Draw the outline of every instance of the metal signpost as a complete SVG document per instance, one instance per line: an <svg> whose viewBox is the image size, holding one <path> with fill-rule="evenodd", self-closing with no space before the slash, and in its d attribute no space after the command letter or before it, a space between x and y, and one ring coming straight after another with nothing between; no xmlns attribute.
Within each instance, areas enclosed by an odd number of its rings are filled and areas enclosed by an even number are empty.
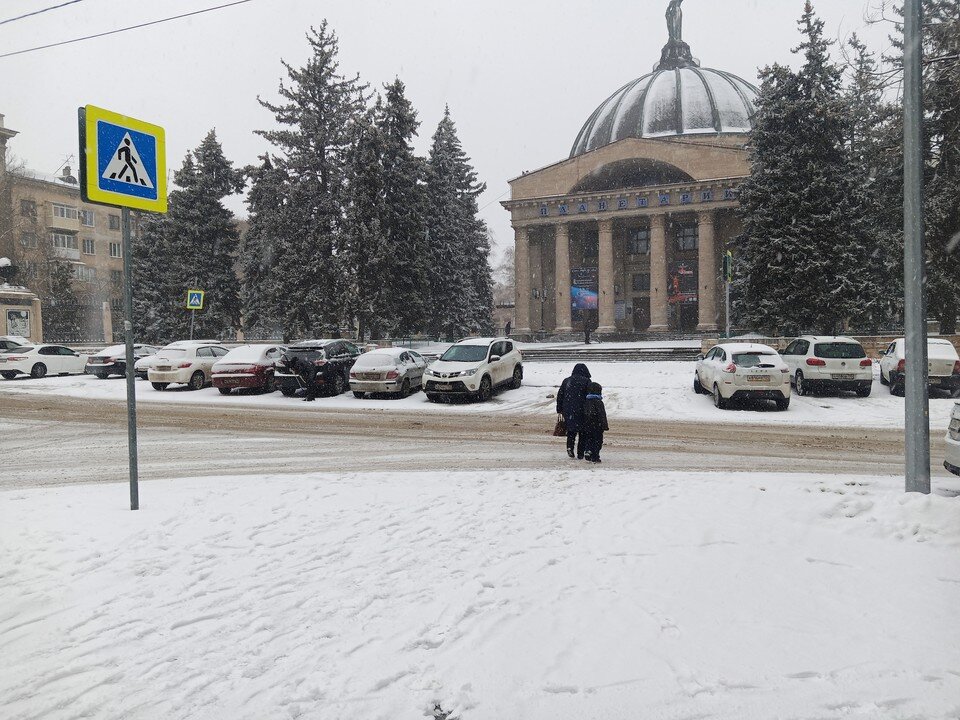
<svg viewBox="0 0 960 720"><path fill-rule="evenodd" d="M186 308L191 311L190 336L190 340L193 340L194 326L194 320L196 311L203 310L205 291L197 289L188 289L186 297Z"/></svg>
<svg viewBox="0 0 960 720"><path fill-rule="evenodd" d="M139 509L135 383L132 314L131 208L165 214L167 207L165 149L164 128L90 105L78 109L81 197L86 202L121 208L124 276L124 322L130 490L131 511Z"/></svg>
<svg viewBox="0 0 960 720"><path fill-rule="evenodd" d="M925 291L925 251L922 213L923 209L922 80L922 49L921 0L905 0L904 15L904 299L906 350L905 407L905 492L930 493L929 407L927 378L928 366Z"/></svg>

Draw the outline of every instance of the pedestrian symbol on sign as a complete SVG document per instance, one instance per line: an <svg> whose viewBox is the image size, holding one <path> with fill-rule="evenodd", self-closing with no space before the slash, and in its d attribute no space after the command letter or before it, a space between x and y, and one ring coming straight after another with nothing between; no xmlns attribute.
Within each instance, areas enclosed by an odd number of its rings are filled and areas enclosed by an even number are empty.
<svg viewBox="0 0 960 720"><path fill-rule="evenodd" d="M106 179L115 180L152 189L153 185L147 172L145 172L143 163L128 131L123 137L122 140L101 176Z"/></svg>
<svg viewBox="0 0 960 720"><path fill-rule="evenodd" d="M204 302L204 291L191 289L187 293L187 297L186 308L189 310L202 310Z"/></svg>

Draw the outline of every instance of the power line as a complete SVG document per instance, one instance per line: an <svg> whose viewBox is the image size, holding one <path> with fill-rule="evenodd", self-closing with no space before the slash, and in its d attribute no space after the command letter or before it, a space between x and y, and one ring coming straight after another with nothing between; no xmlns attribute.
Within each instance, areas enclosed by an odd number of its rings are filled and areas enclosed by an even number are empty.
<svg viewBox="0 0 960 720"><path fill-rule="evenodd" d="M83 1L81 0L68 0L70 1L53 6L45 8L8 19L0 21L0 25L9 23L46 12L74 4Z"/></svg>
<svg viewBox="0 0 960 720"><path fill-rule="evenodd" d="M232 2L208 8L135 25L73 39L44 45L12 52L0 54L0 58L4 58L59 46L107 36L131 30L150 26L226 8L250 2L252 0L236 0Z"/></svg>

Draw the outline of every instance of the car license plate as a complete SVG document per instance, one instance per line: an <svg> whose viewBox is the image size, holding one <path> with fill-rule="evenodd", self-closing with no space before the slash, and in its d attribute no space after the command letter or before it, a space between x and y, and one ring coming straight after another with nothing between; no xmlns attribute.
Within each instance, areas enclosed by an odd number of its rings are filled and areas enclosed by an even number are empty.
<svg viewBox="0 0 960 720"><path fill-rule="evenodd" d="M754 383L769 382L771 377L763 375L751 375L746 378L748 382L756 382Z"/></svg>
<svg viewBox="0 0 960 720"><path fill-rule="evenodd" d="M364 373L359 377L363 380L380 380L380 373Z"/></svg>
<svg viewBox="0 0 960 720"><path fill-rule="evenodd" d="M439 390L443 391L447 391L452 390L452 385L448 384L439 384L435 387Z"/></svg>
<svg viewBox="0 0 960 720"><path fill-rule="evenodd" d="M834 374L830 377L835 380L852 380L856 377L852 374Z"/></svg>

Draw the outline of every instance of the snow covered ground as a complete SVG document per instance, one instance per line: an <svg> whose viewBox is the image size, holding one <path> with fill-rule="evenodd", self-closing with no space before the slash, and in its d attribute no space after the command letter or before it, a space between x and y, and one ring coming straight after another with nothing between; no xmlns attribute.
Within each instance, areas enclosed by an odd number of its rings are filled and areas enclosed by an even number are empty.
<svg viewBox="0 0 960 720"><path fill-rule="evenodd" d="M938 482L938 496L904 496L900 478L735 474L623 473L571 464L552 472L410 473L205 478L143 483L141 511L129 512L124 484L0 492L0 609L4 670L0 675L0 717L10 720L77 718L171 719L180 718L417 718L436 705L462 720L597 718L846 718L947 720L960 714L960 481Z"/></svg>
<svg viewBox="0 0 960 720"><path fill-rule="evenodd" d="M608 414L613 422L618 418L652 419L698 422L814 425L820 427L904 427L904 399L890 395L887 389L875 381L872 397L861 399L849 394L809 397L793 397L789 411L777 412L773 403L760 403L726 411L714 409L710 396L696 396L692 390L694 364L689 362L647 362L631 363L589 362L594 379L603 385ZM213 387L192 393L179 385L160 393L145 382L137 381L138 401L262 407L333 408L370 412L405 411L455 413L516 413L548 415L553 412L555 391L572 369L572 363L526 363L524 385L520 390L499 392L490 403L431 404L422 393L406 399L356 399L349 393L337 398L321 398L311 406L279 394L220 396ZM100 380L92 376L72 376L40 379L0 380L0 402L4 391L118 400L125 398L125 382L120 378ZM939 395L930 399L931 432L945 434L954 400Z"/></svg>

